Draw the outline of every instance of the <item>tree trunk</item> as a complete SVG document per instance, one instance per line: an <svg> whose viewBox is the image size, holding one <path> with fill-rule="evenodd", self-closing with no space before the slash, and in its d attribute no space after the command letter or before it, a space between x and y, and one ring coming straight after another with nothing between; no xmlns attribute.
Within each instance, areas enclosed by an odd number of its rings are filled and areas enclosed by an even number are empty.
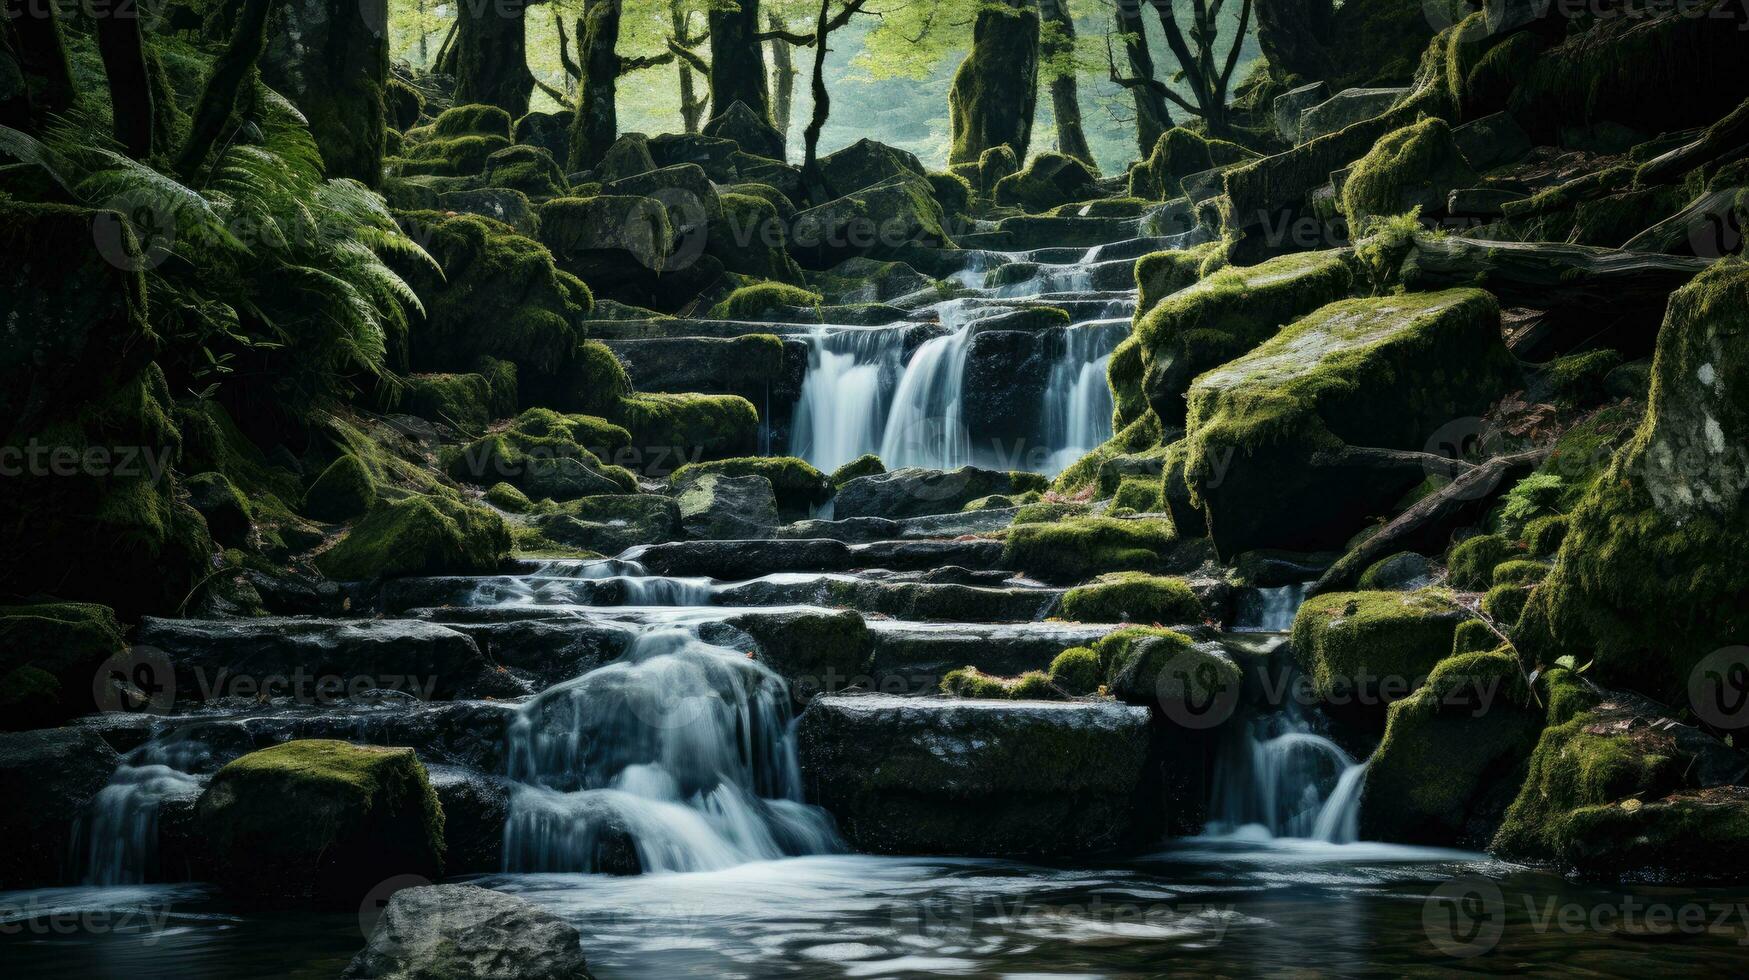
<svg viewBox="0 0 1749 980"><path fill-rule="evenodd" d="M526 60L525 21L527 0L461 0L454 59L456 82L455 104L487 104L505 109L514 119L526 114L534 82Z"/></svg>
<svg viewBox="0 0 1749 980"><path fill-rule="evenodd" d="M981 9L974 24L972 48L955 73L949 95L950 123L952 138L949 163L958 164L978 161L984 151L1003 144L1012 148L1017 160L1025 161L1030 141L1037 93L1039 26L1038 12L1025 0L997 0Z"/></svg>
<svg viewBox="0 0 1749 980"><path fill-rule="evenodd" d="M1336 75L1335 60L1328 47L1334 14L1332 0L1255 0L1258 44L1271 69L1285 80L1302 83L1330 79Z"/></svg>
<svg viewBox="0 0 1749 980"><path fill-rule="evenodd" d="M112 102L113 132L129 156L137 160L145 160L154 150L154 114L152 86L136 7L113 7L109 15L95 18L97 43L104 66Z"/></svg>
<svg viewBox="0 0 1749 980"><path fill-rule="evenodd" d="M1150 155L1160 136L1174 125L1166 99L1152 83L1155 79L1155 68L1148 43L1140 5L1144 0L1117 0L1116 21L1119 32L1124 35L1126 52L1132 77L1142 83L1130 86L1135 105L1139 155L1143 157Z"/></svg>
<svg viewBox="0 0 1749 980"><path fill-rule="evenodd" d="M55 10L55 5L37 0L6 0L6 19L10 24L16 57L22 72L33 121L40 123L46 115L66 111L77 95Z"/></svg>
<svg viewBox="0 0 1749 980"><path fill-rule="evenodd" d="M692 135L698 133L705 116L708 103L707 97L699 95L696 88L695 70L692 64L683 58L676 58L676 64L679 78L680 106L684 132ZM685 8L682 0L670 0L671 29L674 43L683 48L690 47L691 36L688 31L689 12Z"/></svg>
<svg viewBox="0 0 1749 980"><path fill-rule="evenodd" d="M710 103L719 114L739 100L761 118L770 120L766 70L762 48L757 36L760 32L758 0L738 0L738 8L723 10L714 5L709 13L710 35Z"/></svg>
<svg viewBox="0 0 1749 980"><path fill-rule="evenodd" d="M186 183L192 183L231 116L239 90L255 69L266 45L265 31L268 18L275 5L275 0L239 0L241 9L235 17L232 37L226 48L217 58L203 88L191 122L190 134L176 161L176 169Z"/></svg>
<svg viewBox="0 0 1749 980"><path fill-rule="evenodd" d="M818 141L830 111L830 97L824 78L824 68L829 30L828 19L831 0L821 0L816 25L813 64L811 78L812 107L810 121L804 132L805 151L802 172L803 185L809 199L818 203L830 197L818 164Z"/></svg>
<svg viewBox="0 0 1749 980"><path fill-rule="evenodd" d="M387 22L388 0L289 0L270 21L269 40L261 61L262 80L288 97L306 117L323 157L327 177L351 178L374 188L381 179L386 124L382 98L389 74L388 37L378 26Z"/></svg>
<svg viewBox="0 0 1749 980"><path fill-rule="evenodd" d="M1041 58L1046 61L1051 79L1049 83L1056 129L1058 151L1092 166L1094 161L1084 130L1078 98L1077 71L1074 58L1076 36L1074 24L1065 0L1039 0L1043 21L1041 37Z"/></svg>
<svg viewBox="0 0 1749 980"><path fill-rule="evenodd" d="M583 75L571 132L569 168L573 170L591 169L599 163L618 135L616 103L617 83L622 62L616 52L622 9L622 0L590 0L585 16L578 30Z"/></svg>
<svg viewBox="0 0 1749 980"><path fill-rule="evenodd" d="M774 90L771 116L774 128L787 140L789 135L795 82L798 71L794 65L789 43L781 37L770 41L773 69ZM773 30L782 30L785 26L781 18L774 14L768 14L768 25Z"/></svg>

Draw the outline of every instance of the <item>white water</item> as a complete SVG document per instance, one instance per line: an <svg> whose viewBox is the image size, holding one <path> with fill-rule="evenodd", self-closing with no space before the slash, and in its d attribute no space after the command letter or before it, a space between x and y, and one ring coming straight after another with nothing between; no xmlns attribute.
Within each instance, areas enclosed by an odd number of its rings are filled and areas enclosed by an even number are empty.
<svg viewBox="0 0 1749 980"><path fill-rule="evenodd" d="M643 872L703 871L789 855L828 853L841 849L828 815L802 803L788 691L779 676L739 652L705 643L687 628L659 628L646 631L623 659L548 690L521 708L509 731L509 777L522 784L512 797L505 833L506 871L600 871L601 847L612 838L629 843Z"/></svg>
<svg viewBox="0 0 1749 980"><path fill-rule="evenodd" d="M1310 588L1310 583L1296 583L1277 587L1249 590L1242 596L1234 630L1247 632L1286 632L1291 630L1294 619Z"/></svg>
<svg viewBox="0 0 1749 980"><path fill-rule="evenodd" d="M1045 444L1052 449L1047 469L1052 473L1060 472L1110 438L1114 403L1106 374L1111 352L1129 332L1130 324L1126 318L1088 322L1065 332L1064 350L1053 368L1044 396Z"/></svg>
<svg viewBox="0 0 1749 980"><path fill-rule="evenodd" d="M828 473L878 446L884 429L891 391L901 372L905 329L818 329L808 335L809 363L794 418L790 450Z"/></svg>
<svg viewBox="0 0 1749 980"><path fill-rule="evenodd" d="M1215 785L1206 833L1215 838L1267 839L1290 838L1340 844L1357 842L1360 800L1366 768L1328 738L1315 733L1306 717L1292 706L1280 712L1253 718L1226 739L1215 763Z"/></svg>

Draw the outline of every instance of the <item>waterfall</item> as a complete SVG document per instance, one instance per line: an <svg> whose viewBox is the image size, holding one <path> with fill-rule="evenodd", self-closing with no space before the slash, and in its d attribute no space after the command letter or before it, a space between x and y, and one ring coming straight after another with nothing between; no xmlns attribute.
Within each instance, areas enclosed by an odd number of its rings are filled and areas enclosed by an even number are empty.
<svg viewBox="0 0 1749 980"><path fill-rule="evenodd" d="M1311 583L1295 583L1277 587L1245 590L1240 594L1234 629L1243 632L1286 632L1291 630L1295 617L1309 590Z"/></svg>
<svg viewBox="0 0 1749 980"><path fill-rule="evenodd" d="M212 753L207 745L178 730L153 739L130 751L104 788L90 802L74 828L73 838L78 844L75 856L77 870L84 883L95 885L142 884L152 877L157 865L159 814L166 801L191 801L200 795L205 782L190 772L210 768Z"/></svg>
<svg viewBox="0 0 1749 980"><path fill-rule="evenodd" d="M1108 440L1112 434L1113 397L1106 376L1111 352L1128 333L1131 326L1126 318L1091 322L1065 331L1064 351L1053 366L1044 395L1045 444L1052 449L1048 467L1053 473L1059 472Z"/></svg>
<svg viewBox="0 0 1749 980"><path fill-rule="evenodd" d="M878 455L891 468L912 466L947 469L973 462L970 441L962 421L962 402L964 371L971 340L971 327L962 324L948 336L932 338L918 348L900 380L880 439Z"/></svg>
<svg viewBox="0 0 1749 980"><path fill-rule="evenodd" d="M857 330L820 328L808 334L809 364L794 415L790 451L828 473L880 445L891 390L901 371L905 329L899 328Z"/></svg>
<svg viewBox="0 0 1749 980"><path fill-rule="evenodd" d="M1313 732L1307 717L1292 706L1278 713L1256 717L1229 737L1219 750L1208 830L1210 836L1255 836L1260 833L1275 838L1301 838L1333 843L1351 843L1358 839L1358 812L1366 767L1326 737Z"/></svg>
<svg viewBox="0 0 1749 980"><path fill-rule="evenodd" d="M832 852L840 848L828 815L802 803L788 691L780 677L744 654L703 642L690 630L659 627L643 634L624 658L544 692L520 709L510 728L508 773L517 784L504 832L507 871L698 871L788 855ZM613 862L614 854L635 854L635 869Z"/></svg>

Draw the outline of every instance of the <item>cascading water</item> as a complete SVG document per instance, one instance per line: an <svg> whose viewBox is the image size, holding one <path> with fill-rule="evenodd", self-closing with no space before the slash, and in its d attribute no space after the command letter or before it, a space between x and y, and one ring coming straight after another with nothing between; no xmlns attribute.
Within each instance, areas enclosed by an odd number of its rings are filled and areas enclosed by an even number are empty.
<svg viewBox="0 0 1749 980"><path fill-rule="evenodd" d="M505 863L510 871L569 871L630 870L607 855L635 852L637 871L705 871L789 855L829 853L841 849L828 815L802 802L787 688L776 674L739 652L705 643L687 629L665 628L646 631L623 659L548 690L520 709L509 732L509 776L520 785L512 797L505 833Z"/></svg>
<svg viewBox="0 0 1749 980"><path fill-rule="evenodd" d="M1227 738L1219 750L1207 833L1211 836L1300 838L1338 844L1357 841L1360 797L1366 768L1333 742L1313 731L1309 719L1292 704L1282 711L1253 718Z"/></svg>
<svg viewBox="0 0 1749 980"><path fill-rule="evenodd" d="M1246 590L1240 594L1235 629L1244 632L1286 632L1291 630L1294 619L1310 588L1310 583L1295 583L1276 587Z"/></svg>
<svg viewBox="0 0 1749 980"><path fill-rule="evenodd" d="M129 752L108 783L91 802L75 828L74 840L81 842L75 858L82 881L94 885L140 884L152 877L157 862L159 816L164 803L177 799L188 800L198 796L205 782L191 773L209 768L211 748L183 732L175 732L147 742Z"/></svg>
<svg viewBox="0 0 1749 980"><path fill-rule="evenodd" d="M1109 439L1114 405L1106 374L1111 352L1129 332L1130 324L1126 318L1091 322L1065 331L1064 351L1053 367L1044 396L1045 443L1053 449L1047 469L1058 473Z"/></svg>
<svg viewBox="0 0 1749 980"><path fill-rule="evenodd" d="M808 335L809 365L795 412L791 440L791 451L828 473L879 445L893 388L902 371L904 329L836 329L820 328Z"/></svg>

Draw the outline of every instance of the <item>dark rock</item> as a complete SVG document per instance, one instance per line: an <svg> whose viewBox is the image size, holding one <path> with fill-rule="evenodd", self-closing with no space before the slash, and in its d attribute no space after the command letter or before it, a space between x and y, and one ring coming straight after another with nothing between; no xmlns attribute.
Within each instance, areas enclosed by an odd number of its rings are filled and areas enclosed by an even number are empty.
<svg viewBox="0 0 1749 980"><path fill-rule="evenodd" d="M702 126L703 135L732 140L745 153L781 161L786 155L784 137L770 123L755 113L744 102L736 101Z"/></svg>
<svg viewBox="0 0 1749 980"><path fill-rule="evenodd" d="M724 623L747 634L757 646L758 659L784 677L797 704L804 704L818 694L834 692L867 680L869 655L872 647L871 635L861 616L852 610L764 612L726 619Z"/></svg>
<svg viewBox="0 0 1749 980"><path fill-rule="evenodd" d="M840 488L834 504L834 516L839 519L866 517L898 519L956 512L969 502L994 494L1016 494L1045 488L1046 480L1033 474L1013 473L966 466L953 471L933 470L910 467L848 481Z"/></svg>
<svg viewBox="0 0 1749 980"><path fill-rule="evenodd" d="M98 733L81 728L61 728L0 734L0 832L9 843L0 854L0 888L13 889L38 887L70 881L68 864L73 827L87 805L107 783L121 760Z"/></svg>
<svg viewBox="0 0 1749 980"><path fill-rule="evenodd" d="M647 140L647 148L656 165L663 168L684 164L693 164L701 167L712 180L721 183L735 183L739 176L734 163L734 155L741 151L732 140L696 134L662 134Z"/></svg>
<svg viewBox="0 0 1749 980"><path fill-rule="evenodd" d="M797 260L809 268L827 268L854 257L899 258L898 249L912 243L938 246L951 244L945 229L945 219L926 178L901 174L798 214L791 230L790 247Z"/></svg>
<svg viewBox="0 0 1749 980"><path fill-rule="evenodd" d="M487 217L505 223L523 235L533 237L538 231L538 218L526 195L518 190L494 187L441 193L437 199L437 209Z"/></svg>
<svg viewBox="0 0 1749 980"><path fill-rule="evenodd" d="M834 814L843 833L856 849L874 852L969 855L1062 855L1105 850L1121 843L1133 821L1133 800L1148 750L1148 711L1104 702L1006 702L905 698L882 695L828 695L816 698L801 718L797 736L808 795Z"/></svg>
<svg viewBox="0 0 1749 980"><path fill-rule="evenodd" d="M1382 559L1364 571L1358 582L1359 589L1366 590L1411 591L1429 585L1433 578L1434 570L1432 562L1424 556L1413 552L1401 552Z"/></svg>
<svg viewBox="0 0 1749 980"><path fill-rule="evenodd" d="M1071 647L1090 645L1116 629L1116 625L1036 622L1022 624L914 623L876 620L871 623L873 646L869 687L878 693L914 695L939 693L941 678L949 671L970 665L992 676L1015 676L1033 670L1045 670L1059 653Z"/></svg>
<svg viewBox="0 0 1749 980"><path fill-rule="evenodd" d="M619 137L608 149L595 169L595 174L605 183L639 175L657 169L650 152L648 138L641 133L628 133Z"/></svg>
<svg viewBox="0 0 1749 980"><path fill-rule="evenodd" d="M469 885L434 885L401 889L391 897L364 950L355 956L342 976L351 980L367 978L466 977L475 980L590 980L578 931L556 915L524 899Z"/></svg>
<svg viewBox="0 0 1749 980"><path fill-rule="evenodd" d="M925 177L928 173L914 154L865 138L819 159L820 170L828 185L839 195L846 195L896 177L908 176Z"/></svg>
<svg viewBox="0 0 1749 980"><path fill-rule="evenodd" d="M1346 128L1356 123L1383 115L1411 91L1406 88L1353 88L1343 90L1325 101L1301 112L1299 140L1305 142Z"/></svg>
<svg viewBox="0 0 1749 980"><path fill-rule="evenodd" d="M514 124L514 143L545 148L557 161L566 159L569 149L569 130L573 117L571 113L533 111L517 119Z"/></svg>
<svg viewBox="0 0 1749 980"><path fill-rule="evenodd" d="M448 874L494 873L503 869L503 840L511 785L504 778L451 766L428 766L430 780L444 813L445 869Z"/></svg>
<svg viewBox="0 0 1749 980"><path fill-rule="evenodd" d="M963 374L962 422L973 445L999 447L1025 446L1027 441L1042 430L1043 396L1049 383L1057 349L1061 347L1061 335L1005 330L980 330L971 337Z"/></svg>
<svg viewBox="0 0 1749 980"><path fill-rule="evenodd" d="M1277 96L1272 103L1272 114L1277 134L1291 143L1300 142L1300 118L1303 111L1326 101L1331 97L1328 83L1319 81L1299 86Z"/></svg>
<svg viewBox="0 0 1749 980"><path fill-rule="evenodd" d="M1510 114L1502 112L1483 117L1454 128L1450 134L1459 151L1474 171L1481 172L1518 160L1532 150L1532 141Z"/></svg>
<svg viewBox="0 0 1749 980"><path fill-rule="evenodd" d="M629 552L623 557L640 562L651 574L675 576L705 576L732 581L746 580L781 571L820 571L845 569L850 566L851 548L840 541L816 539L812 540L766 540L677 542L654 545Z"/></svg>
<svg viewBox="0 0 1749 980"><path fill-rule="evenodd" d="M770 479L756 475L734 476L713 472L687 473L676 487L681 528L687 537L696 539L735 540L769 537L779 521L777 502Z"/></svg>

